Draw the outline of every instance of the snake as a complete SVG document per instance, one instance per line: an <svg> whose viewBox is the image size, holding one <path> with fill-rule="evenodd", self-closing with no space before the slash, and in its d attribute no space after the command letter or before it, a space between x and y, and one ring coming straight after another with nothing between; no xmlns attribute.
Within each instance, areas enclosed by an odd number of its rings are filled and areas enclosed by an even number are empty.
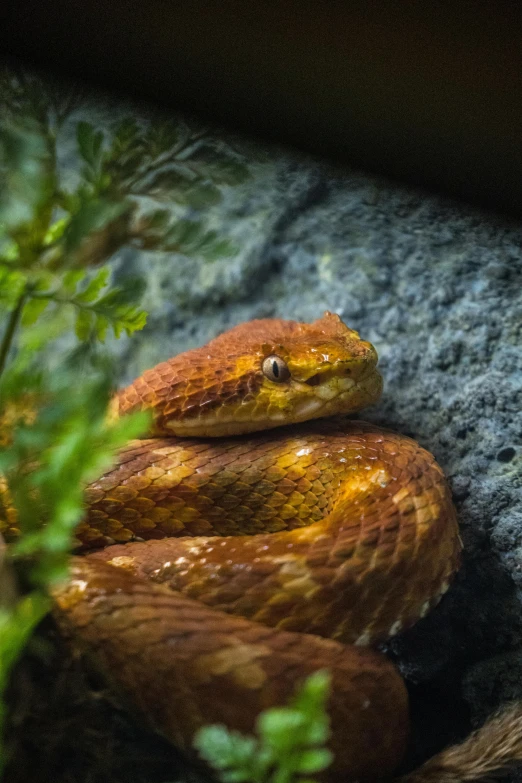
<svg viewBox="0 0 522 783"><path fill-rule="evenodd" d="M76 532L80 552L71 558L69 580L54 589L55 616L62 630L101 666L113 683L149 723L181 749L192 754L194 734L205 724L220 723L235 731L253 732L260 711L286 704L299 685L314 671L327 669L331 678L328 706L333 779L371 781L391 775L403 758L410 733L406 685L393 663L376 647L426 616L447 590L459 565L461 548L456 515L447 481L433 456L412 439L350 416L378 401L383 387L375 348L328 311L312 324L275 318L255 320L231 328L202 347L189 350L148 370L113 397L111 417L147 409L153 422L146 438L130 442L118 455L115 466L85 490L86 513Z"/></svg>

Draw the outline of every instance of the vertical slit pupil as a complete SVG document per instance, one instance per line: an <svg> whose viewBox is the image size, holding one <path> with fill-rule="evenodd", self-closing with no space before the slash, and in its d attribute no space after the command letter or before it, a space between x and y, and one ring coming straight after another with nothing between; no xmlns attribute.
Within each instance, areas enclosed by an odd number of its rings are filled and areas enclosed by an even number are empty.
<svg viewBox="0 0 522 783"><path fill-rule="evenodd" d="M279 369L278 365L276 361L273 361L272 370L273 373L276 378L280 377L279 376Z"/></svg>

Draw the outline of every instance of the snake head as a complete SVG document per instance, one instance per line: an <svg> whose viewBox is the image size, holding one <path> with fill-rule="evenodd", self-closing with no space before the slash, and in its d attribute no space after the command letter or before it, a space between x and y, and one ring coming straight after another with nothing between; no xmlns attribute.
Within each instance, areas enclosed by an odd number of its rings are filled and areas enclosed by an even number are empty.
<svg viewBox="0 0 522 783"><path fill-rule="evenodd" d="M222 334L203 347L186 352L146 372L131 385L119 393L114 405L118 413L147 408L152 409L155 423L154 434L205 437L233 435L302 422L310 419L355 412L377 401L382 389L382 379L376 368L377 355L373 346L344 324L338 315L327 312L322 318L310 324L278 319L256 320L241 324Z"/></svg>

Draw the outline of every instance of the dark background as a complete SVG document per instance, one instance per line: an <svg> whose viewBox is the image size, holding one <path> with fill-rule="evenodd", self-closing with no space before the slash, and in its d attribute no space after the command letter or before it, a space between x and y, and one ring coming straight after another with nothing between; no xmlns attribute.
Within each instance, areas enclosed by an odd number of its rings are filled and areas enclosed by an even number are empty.
<svg viewBox="0 0 522 783"><path fill-rule="evenodd" d="M335 2L324 0L140 0L5 0L0 9L0 46L3 54L173 108L193 112L255 135L286 143L366 169L520 215L522 211L522 5L516 2L431 3L427 2Z"/></svg>

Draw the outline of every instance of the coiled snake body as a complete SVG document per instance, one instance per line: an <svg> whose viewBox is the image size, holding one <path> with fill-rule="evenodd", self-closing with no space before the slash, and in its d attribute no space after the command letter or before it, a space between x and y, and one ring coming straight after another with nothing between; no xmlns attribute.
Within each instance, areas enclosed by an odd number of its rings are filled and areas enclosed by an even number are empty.
<svg viewBox="0 0 522 783"><path fill-rule="evenodd" d="M336 316L329 313L311 325L273 319L238 326L204 346L151 369L116 397L113 410L121 414L144 406L153 410L154 430L150 439L132 442L120 455L118 465L87 490L88 510L77 536L86 547L109 546L73 560L70 581L55 592L58 622L96 656L155 726L182 748L190 748L195 730L216 721L241 730L251 730L260 709L286 702L298 683L313 671L326 666L333 676L329 709L332 727L333 771L351 779L368 780L390 774L402 758L408 733L407 698L401 678L384 656L367 648L406 628L425 615L445 591L458 563L460 548L455 515L447 485L433 457L412 440L365 423L338 418L376 401L382 388L374 350Z"/></svg>

